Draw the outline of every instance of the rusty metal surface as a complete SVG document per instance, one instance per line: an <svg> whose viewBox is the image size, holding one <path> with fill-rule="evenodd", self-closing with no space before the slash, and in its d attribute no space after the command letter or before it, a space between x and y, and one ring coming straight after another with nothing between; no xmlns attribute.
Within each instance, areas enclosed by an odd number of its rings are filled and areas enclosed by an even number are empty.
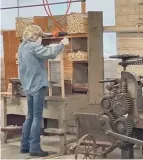
<svg viewBox="0 0 143 160"><path fill-rule="evenodd" d="M102 128L102 124L100 120L100 118L101 116L97 114L84 113L80 113L75 115L76 117L76 118L78 125L78 135L77 135L78 137L77 138L79 139L83 137L84 135L89 134L99 141L100 140L104 141L108 141L109 140L105 135L105 133L103 129Z"/></svg>
<svg viewBox="0 0 143 160"><path fill-rule="evenodd" d="M141 146L143 146L143 141L133 138L129 137L116 133L109 130L106 132L106 136L107 135L113 136L116 140L116 138L122 140L123 140L129 143L134 144Z"/></svg>

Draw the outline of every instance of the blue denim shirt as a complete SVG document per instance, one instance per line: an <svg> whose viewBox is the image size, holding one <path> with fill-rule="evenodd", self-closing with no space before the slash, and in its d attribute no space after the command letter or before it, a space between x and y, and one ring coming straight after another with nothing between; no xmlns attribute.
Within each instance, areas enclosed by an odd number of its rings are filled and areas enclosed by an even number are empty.
<svg viewBox="0 0 143 160"><path fill-rule="evenodd" d="M37 92L42 86L48 87L48 80L47 71L45 65L45 60L48 59L52 59L56 58L56 56L62 52L64 48L64 46L62 43L55 45L57 46L51 47L50 45L45 47L35 42L25 41L23 41L20 45L18 51L19 70L20 80L23 88L26 94L31 94Z"/></svg>

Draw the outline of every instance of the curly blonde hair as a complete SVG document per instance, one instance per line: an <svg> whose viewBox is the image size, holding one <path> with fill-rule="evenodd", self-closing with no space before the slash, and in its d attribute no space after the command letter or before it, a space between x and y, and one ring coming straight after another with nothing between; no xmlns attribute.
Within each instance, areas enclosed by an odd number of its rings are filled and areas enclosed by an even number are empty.
<svg viewBox="0 0 143 160"><path fill-rule="evenodd" d="M31 25L27 27L23 33L23 40L36 41L38 38L43 36L44 34L44 33L41 28L37 25Z"/></svg>

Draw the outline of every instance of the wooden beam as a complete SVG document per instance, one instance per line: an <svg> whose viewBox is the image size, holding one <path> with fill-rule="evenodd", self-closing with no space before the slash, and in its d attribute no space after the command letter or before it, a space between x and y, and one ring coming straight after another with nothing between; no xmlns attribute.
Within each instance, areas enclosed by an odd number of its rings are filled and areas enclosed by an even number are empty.
<svg viewBox="0 0 143 160"><path fill-rule="evenodd" d="M143 27L140 27L138 28L134 26L128 26L130 27L124 26L121 27L117 26L104 26L103 30L105 31L103 32L109 32L124 33L143 33Z"/></svg>
<svg viewBox="0 0 143 160"><path fill-rule="evenodd" d="M1 102L2 102L1 109L1 128L3 128L7 126L7 101L6 97L2 97ZM0 133L2 134L1 137L1 141L3 144L7 142L7 133L5 132Z"/></svg>
<svg viewBox="0 0 143 160"><path fill-rule="evenodd" d="M85 2L81 2L81 11L82 13L86 13L86 0Z"/></svg>
<svg viewBox="0 0 143 160"><path fill-rule="evenodd" d="M3 38L4 54L4 59L5 75L5 80L6 90L7 90L9 82L9 79L13 77L18 77L18 67L16 63L16 59L15 56L18 51L18 47L20 43L19 39L16 36L16 31L4 31L3 34Z"/></svg>
<svg viewBox="0 0 143 160"><path fill-rule="evenodd" d="M88 58L88 92L89 104L91 105L100 104L101 100L102 96L103 98L104 85L99 83L99 80L104 79L104 66L103 47L103 13L101 12L88 12L88 49L89 53Z"/></svg>

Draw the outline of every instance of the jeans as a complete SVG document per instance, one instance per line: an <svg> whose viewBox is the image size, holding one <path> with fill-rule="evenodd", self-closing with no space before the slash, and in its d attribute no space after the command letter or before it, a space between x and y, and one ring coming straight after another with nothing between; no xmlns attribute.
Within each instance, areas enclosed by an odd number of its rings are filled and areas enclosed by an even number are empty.
<svg viewBox="0 0 143 160"><path fill-rule="evenodd" d="M40 143L41 124L43 109L45 98L45 87L42 87L40 90L33 94L27 95L28 113L27 117L23 125L22 135L21 146L21 150L29 150L29 152L37 152L41 150Z"/></svg>

